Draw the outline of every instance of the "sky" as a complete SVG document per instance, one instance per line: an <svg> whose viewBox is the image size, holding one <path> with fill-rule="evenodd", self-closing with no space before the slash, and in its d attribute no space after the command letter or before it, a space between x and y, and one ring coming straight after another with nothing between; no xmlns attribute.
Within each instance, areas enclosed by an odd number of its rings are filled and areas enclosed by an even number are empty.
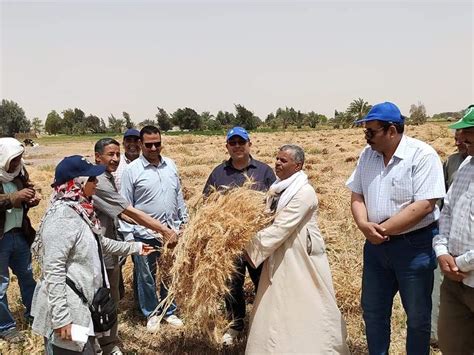
<svg viewBox="0 0 474 355"><path fill-rule="evenodd" d="M215 115L219 109L234 112L234 104L241 104L263 119L279 107L292 107L303 112L314 111L332 117L335 109L344 111L351 101L360 97L372 104L385 101L395 102L406 115L412 104L423 103L429 115L440 112L462 110L474 101L474 1L283 1L279 0L241 1L119 1L0 1L0 98L16 101L25 111L28 118L38 117L44 121L50 110L62 111L69 108L77 108L105 119L111 114L120 117L125 110L135 122L154 118L158 106L171 113L179 108L190 107L198 112L209 111Z"/></svg>

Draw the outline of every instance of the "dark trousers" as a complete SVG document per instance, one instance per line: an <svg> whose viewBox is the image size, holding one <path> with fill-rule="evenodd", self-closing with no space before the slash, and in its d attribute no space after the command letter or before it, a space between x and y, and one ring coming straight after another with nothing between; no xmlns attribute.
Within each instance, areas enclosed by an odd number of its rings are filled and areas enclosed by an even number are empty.
<svg viewBox="0 0 474 355"><path fill-rule="evenodd" d="M439 345L443 354L448 355L474 354L474 289L466 285L461 282L457 282L445 277L441 286L441 300L439 316Z"/></svg>
<svg viewBox="0 0 474 355"><path fill-rule="evenodd" d="M433 271L436 266L436 258L432 246L432 237L438 233L437 227L431 227L408 233L403 236L394 236L387 242L377 245L366 242L364 248L364 262L362 286L362 306L369 351L370 355L384 355L388 354L390 342L390 322L394 295L399 292L407 317L407 330L406 351L407 355L428 355L430 350L429 346L431 323L431 297L434 276Z"/></svg>
<svg viewBox="0 0 474 355"><path fill-rule="evenodd" d="M236 272L233 276L229 285L230 289L230 294L225 297L225 301L228 319L233 321L231 327L233 330L242 331L244 328L244 320L246 311L246 307L243 287L244 285L246 270L247 269L255 288L255 293L257 290L263 263L256 270L242 258L239 258L236 262Z"/></svg>

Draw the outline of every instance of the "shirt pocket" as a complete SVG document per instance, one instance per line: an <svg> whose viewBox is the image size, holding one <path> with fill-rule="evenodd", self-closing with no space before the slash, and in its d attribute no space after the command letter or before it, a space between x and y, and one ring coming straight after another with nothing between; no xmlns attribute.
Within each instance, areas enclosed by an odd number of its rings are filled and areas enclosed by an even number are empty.
<svg viewBox="0 0 474 355"><path fill-rule="evenodd" d="M398 205L408 204L413 202L414 198L413 189L413 185L412 180L410 176L404 176L400 177L393 177L391 181L391 192L390 190L391 200Z"/></svg>

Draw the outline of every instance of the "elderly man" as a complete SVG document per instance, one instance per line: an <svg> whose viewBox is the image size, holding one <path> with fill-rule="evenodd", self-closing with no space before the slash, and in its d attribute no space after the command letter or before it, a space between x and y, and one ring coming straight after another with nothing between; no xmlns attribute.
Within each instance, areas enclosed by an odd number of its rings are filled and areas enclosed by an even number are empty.
<svg viewBox="0 0 474 355"><path fill-rule="evenodd" d="M441 298L438 330L439 346L443 354L474 354L474 212L474 161L472 157L474 153L474 107L470 107L461 120L449 127L459 130L459 139L466 145L468 156L460 167L448 192L441 216L439 234L434 238L433 243L440 267L445 276L441 288Z"/></svg>
<svg viewBox="0 0 474 355"><path fill-rule="evenodd" d="M115 180L115 184L118 191L120 191L121 185L121 177L124 171L128 164L138 158L140 154L141 150L139 142L140 134L138 130L132 128L127 130L124 134L122 143L124 148L124 154L121 154L119 164L115 171L112 175L114 176Z"/></svg>
<svg viewBox="0 0 474 355"><path fill-rule="evenodd" d="M105 173L99 176L96 193L93 197L95 208L102 227L104 236L114 240L120 239L118 229L118 217L131 218L136 222L159 233L164 236L166 240L177 237L173 231L145 213L131 206L130 202L126 200L118 193L112 173L115 172L119 164L120 154L120 145L115 139L109 138L103 138L96 142L94 149L96 163L106 167ZM117 256L109 255L104 255L105 263L113 300L118 303L119 299L119 271L120 269ZM119 347L118 328L116 323L111 331L109 336L99 338L99 342L103 350L104 354L121 354Z"/></svg>
<svg viewBox="0 0 474 355"><path fill-rule="evenodd" d="M356 224L365 237L362 289L362 306L369 352L371 354L388 354L390 342L390 320L394 295L399 292L407 317L407 335L406 348L407 354L429 354L431 319L431 297L436 259L431 245L433 236L437 234L438 228L439 209L436 204L437 200L444 197L445 193L442 164L435 150L425 143L404 135L404 119L397 106L389 102L374 105L366 117L356 123L365 123L365 135L368 145L362 152L356 168L346 184L352 190L351 209Z"/></svg>
<svg viewBox="0 0 474 355"><path fill-rule="evenodd" d="M30 313L33 294L36 284L33 278L32 269L30 247L35 236L35 232L27 215L30 208L38 205L40 198L36 193L25 169L22 158L24 151L23 145L14 138L0 138L0 273L0 338L12 343L20 342L25 340L24 336L17 330L15 321L9 309L7 297L7 291L10 279L9 267L17 277L21 294L22 301L25 307L25 318L30 320Z"/></svg>
<svg viewBox="0 0 474 355"><path fill-rule="evenodd" d="M464 161L467 156L467 148L460 138L460 130L455 130L454 138L456 147L458 151L448 157L446 161L443 163L443 167L446 190L449 188L453 181L457 171L462 162ZM431 320L431 344L436 346L438 342L438 319L439 313L440 291L440 287L442 280L442 272L438 267L435 271L434 286L433 285L432 302L433 306ZM439 203L441 210L443 205L444 201L440 199Z"/></svg>
<svg viewBox="0 0 474 355"><path fill-rule="evenodd" d="M317 224L317 196L306 175L302 170L304 162L304 151L297 145L285 145L280 148L276 158L275 169L278 178L269 190L267 204L269 211L275 213L273 224L261 231L245 246L249 261L255 268L263 263L263 268L251 317L251 323L246 350L246 354L286 354L290 353L307 354L349 354L346 342L346 329L344 320L337 306L324 241Z"/></svg>
<svg viewBox="0 0 474 355"><path fill-rule="evenodd" d="M251 143L250 138L246 130L241 127L234 127L227 132L226 139L226 148L229 154L230 158L215 168L210 175L205 185L203 193L207 196L213 188L221 190L225 188L230 188L243 185L249 176L254 182L253 188L262 191L267 191L268 189L275 180L275 176L271 168L266 164L254 159L250 154ZM231 345L244 329L244 320L246 311L246 307L243 288L246 270L247 269L255 287L257 289L262 266L256 269L252 268L246 261L241 258L236 261L236 272L233 276L230 285L230 293L225 299L226 307L229 319L233 321L229 329L224 335L222 341L223 345Z"/></svg>
<svg viewBox="0 0 474 355"><path fill-rule="evenodd" d="M140 143L142 154L139 158L130 163L122 176L121 194L136 208L142 210L162 223L177 232L181 229L188 220L188 213L184 200L177 168L173 160L161 155L162 143L160 130L153 126L144 126L140 132ZM139 307L144 316L148 318L147 325L147 331L156 332L159 328L159 317L154 312L160 303L156 293L156 283L157 259L159 255L158 250L147 257L134 256L134 277L136 288L136 294ZM155 239L154 235L144 228L121 223L121 230L130 238L147 243L157 248L162 246L161 242ZM164 320L173 326L178 327L183 325L182 321L174 314L177 306L173 305L166 312ZM166 297L167 293L166 287L161 283L160 298ZM177 240L173 240L168 243L175 244Z"/></svg>

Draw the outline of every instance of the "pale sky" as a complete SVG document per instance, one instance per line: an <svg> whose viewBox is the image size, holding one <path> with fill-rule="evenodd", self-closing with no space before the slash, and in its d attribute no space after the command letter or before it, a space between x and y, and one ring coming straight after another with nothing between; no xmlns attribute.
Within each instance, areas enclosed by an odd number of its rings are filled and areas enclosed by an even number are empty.
<svg viewBox="0 0 474 355"><path fill-rule="evenodd" d="M38 117L44 120L50 110L62 111L74 107L106 119L111 113L118 117L126 110L135 122L154 117L158 105L171 113L181 107L190 107L199 112L225 110L234 112L234 104L242 104L263 119L279 107L291 106L302 111L315 111L332 117L335 109L344 110L352 100L361 97L372 104L388 100L396 103L406 115L412 103L423 102L429 114L463 109L474 102L474 8L473 1L269 1L78 1L1 1L0 98L15 101L24 109L28 118Z"/></svg>

